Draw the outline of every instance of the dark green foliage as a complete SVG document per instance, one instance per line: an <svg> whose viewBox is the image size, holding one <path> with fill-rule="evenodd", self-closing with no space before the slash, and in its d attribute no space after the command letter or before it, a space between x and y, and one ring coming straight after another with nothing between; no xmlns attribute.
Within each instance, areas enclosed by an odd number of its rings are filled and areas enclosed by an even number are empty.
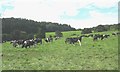
<svg viewBox="0 0 120 72"><path fill-rule="evenodd" d="M11 40L11 35L9 34L2 34L2 39L3 41L7 41Z"/></svg>
<svg viewBox="0 0 120 72"><path fill-rule="evenodd" d="M118 25L118 29L120 32L120 22Z"/></svg>
<svg viewBox="0 0 120 72"><path fill-rule="evenodd" d="M56 37L63 37L63 33L62 35L61 31L56 31L55 34Z"/></svg>
<svg viewBox="0 0 120 72"><path fill-rule="evenodd" d="M27 38L29 39L33 39L34 38L34 34L28 34Z"/></svg>
<svg viewBox="0 0 120 72"><path fill-rule="evenodd" d="M111 25L99 25L96 27L91 28L96 32L97 32L110 31L114 31L120 29L119 26L120 24L115 24Z"/></svg>
<svg viewBox="0 0 120 72"><path fill-rule="evenodd" d="M16 30L11 33L12 39L18 40L19 38L20 40L20 31L18 30Z"/></svg>
<svg viewBox="0 0 120 72"><path fill-rule="evenodd" d="M110 30L114 31L119 29L120 24L113 24L115 25L110 25Z"/></svg>
<svg viewBox="0 0 120 72"><path fill-rule="evenodd" d="M64 24L63 25L61 24L48 22L46 24L46 31L49 32L54 32L58 30L61 31L73 31L77 29L71 27L70 25Z"/></svg>
<svg viewBox="0 0 120 72"><path fill-rule="evenodd" d="M11 35L11 39L19 40L20 39L26 39L27 37L27 33L23 31L17 30L16 30L12 32Z"/></svg>
<svg viewBox="0 0 120 72"><path fill-rule="evenodd" d="M40 27L36 35L36 38L45 38L45 31L43 31Z"/></svg>
<svg viewBox="0 0 120 72"><path fill-rule="evenodd" d="M84 28L81 33L82 34L87 34L92 33L92 29L90 28Z"/></svg>
<svg viewBox="0 0 120 72"><path fill-rule="evenodd" d="M28 38L28 34L26 32L22 31L20 33L20 39L24 39Z"/></svg>
<svg viewBox="0 0 120 72"><path fill-rule="evenodd" d="M75 31L81 31L83 29L80 28Z"/></svg>
<svg viewBox="0 0 120 72"><path fill-rule="evenodd" d="M108 30L104 27L106 26L101 25L97 25L99 26L95 27L95 32L101 32L106 31Z"/></svg>
<svg viewBox="0 0 120 72"><path fill-rule="evenodd" d="M12 39L24 39L25 37L28 38L32 38L32 35L29 34L33 34L33 36L36 35L36 36L41 38L45 38L45 32L53 32L57 30L64 31L71 31L76 29L74 28L73 28L69 25L65 24L61 24L49 22L39 22L31 20L19 18L2 18L2 33L5 34L10 34L12 37ZM20 32L22 31L26 33L24 34L23 32L21 37L21 33Z"/></svg>

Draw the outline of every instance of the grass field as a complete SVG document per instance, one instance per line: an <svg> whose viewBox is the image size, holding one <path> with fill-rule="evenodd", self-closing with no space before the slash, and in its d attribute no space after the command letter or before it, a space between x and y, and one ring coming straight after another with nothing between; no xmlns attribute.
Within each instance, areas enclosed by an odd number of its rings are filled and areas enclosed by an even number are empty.
<svg viewBox="0 0 120 72"><path fill-rule="evenodd" d="M74 33L75 34L80 35L80 32L78 31L70 31L68 32L63 32L63 35L64 37L56 41L54 41L51 43L45 43L44 41L42 45L37 45L36 47L28 48L16 48L12 46L9 42L3 44L2 46L3 60L2 59L3 63L2 69L5 70L117 70L118 68L118 38L117 36L110 36L110 38L103 40L99 40L95 42L94 43L92 38L83 38L82 45L83 46L79 46L79 44L74 45L66 44L64 42L66 37L70 37L70 35ZM111 35L112 31L107 31L109 32L100 32L103 34L109 34ZM54 32L50 32L52 33L47 33L47 37L49 35L54 35Z"/></svg>

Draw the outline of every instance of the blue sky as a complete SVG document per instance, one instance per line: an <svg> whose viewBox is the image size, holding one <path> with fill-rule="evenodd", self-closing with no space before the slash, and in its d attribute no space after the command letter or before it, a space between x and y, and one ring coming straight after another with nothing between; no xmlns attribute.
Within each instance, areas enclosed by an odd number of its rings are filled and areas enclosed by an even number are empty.
<svg viewBox="0 0 120 72"><path fill-rule="evenodd" d="M0 0L0 16L1 18L5 17L6 18L8 17L23 18L31 19L37 21L48 21L62 23L68 24L72 26L72 27L79 28L84 28L96 26L100 24L113 24L118 22L118 1L120 0Z"/></svg>

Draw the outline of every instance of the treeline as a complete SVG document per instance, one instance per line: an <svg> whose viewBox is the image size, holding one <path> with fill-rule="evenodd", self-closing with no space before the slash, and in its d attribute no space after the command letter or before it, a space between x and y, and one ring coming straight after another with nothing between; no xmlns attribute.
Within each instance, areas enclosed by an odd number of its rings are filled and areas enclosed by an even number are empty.
<svg viewBox="0 0 120 72"><path fill-rule="evenodd" d="M95 32L99 32L110 31L116 31L120 30L120 22L119 24L107 25L99 25L95 27L90 28L78 29L82 31L81 34L86 34Z"/></svg>
<svg viewBox="0 0 120 72"><path fill-rule="evenodd" d="M40 37L38 38L45 38L46 36L46 34L44 33L49 32L56 32L60 33L58 32L69 31L75 31L76 29L67 24L62 24L50 22L39 22L32 20L25 19L19 18L2 18L2 39L5 40L10 40L17 39L15 40L22 39L28 39ZM110 31L112 31L110 30L115 31L119 29L120 31L120 24L114 24L112 25L99 25L95 27L89 28L79 29L77 30L82 31L81 34L86 34L96 32Z"/></svg>
<svg viewBox="0 0 120 72"><path fill-rule="evenodd" d="M2 18L2 34L3 40L6 39L4 40L13 39L20 39L29 38L38 37L45 38L45 32L49 32L62 31L70 31L77 30L69 25L65 24L54 23L50 22L38 22L33 20L18 18ZM37 36L34 36L35 35Z"/></svg>
<svg viewBox="0 0 120 72"><path fill-rule="evenodd" d="M2 27L3 33L7 33L10 34L12 32L16 30L24 31L28 33L36 33L40 27L41 28L43 29L43 27L45 31L48 32L53 32L58 30L61 31L68 31L75 30L75 28L73 28L69 25L65 24L54 23L50 22L39 22L31 20L19 18L2 18Z"/></svg>

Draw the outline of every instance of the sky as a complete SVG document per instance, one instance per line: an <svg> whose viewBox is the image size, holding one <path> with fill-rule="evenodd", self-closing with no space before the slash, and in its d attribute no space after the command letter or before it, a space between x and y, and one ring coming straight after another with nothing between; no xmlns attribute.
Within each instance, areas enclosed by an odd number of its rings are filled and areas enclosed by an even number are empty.
<svg viewBox="0 0 120 72"><path fill-rule="evenodd" d="M31 19L37 21L55 22L63 24L68 24L77 29L80 28L88 28L96 26L102 24L100 25L111 24L117 24L118 22L118 3L120 0L0 0L0 18L8 18L12 17L17 18L22 18Z"/></svg>

